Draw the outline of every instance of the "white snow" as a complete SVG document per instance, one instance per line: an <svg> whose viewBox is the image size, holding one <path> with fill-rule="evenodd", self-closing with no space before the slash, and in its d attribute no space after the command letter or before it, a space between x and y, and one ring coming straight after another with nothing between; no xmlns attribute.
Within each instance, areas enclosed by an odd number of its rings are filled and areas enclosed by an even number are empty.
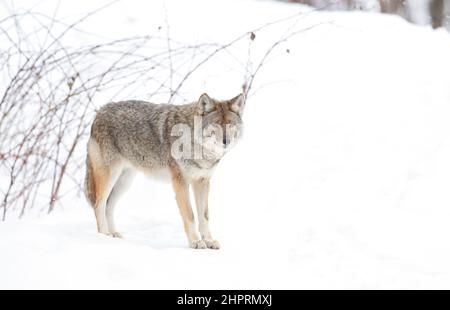
<svg viewBox="0 0 450 310"><path fill-rule="evenodd" d="M256 93L248 100L244 118L246 131L242 142L224 158L213 176L210 195L211 231L223 247L218 251L189 249L170 185L138 177L119 205L116 218L124 239L114 239L96 233L94 214L83 197L77 197L51 214L0 223L0 289L41 288L99 289L103 288L196 289L330 289L450 288L450 74L450 35L445 31L412 25L395 16L353 12L317 12L308 14L294 25L299 28L324 23L288 40L271 55L255 81ZM172 36L187 42L217 41L224 42L268 22L295 13L300 7L274 1L241 1L172 0L168 1L125 1L116 3L87 23L87 29L107 37L153 32L168 17ZM186 97L194 99L204 91L220 98L232 97L240 91L243 76L237 65L218 60L205 67L191 82ZM291 23L258 32L251 51L256 61ZM73 1L61 3L57 14L70 19L101 5L99 1L82 4ZM53 13L55 2L45 1L35 8ZM246 57L246 46L240 46L235 52Z"/></svg>

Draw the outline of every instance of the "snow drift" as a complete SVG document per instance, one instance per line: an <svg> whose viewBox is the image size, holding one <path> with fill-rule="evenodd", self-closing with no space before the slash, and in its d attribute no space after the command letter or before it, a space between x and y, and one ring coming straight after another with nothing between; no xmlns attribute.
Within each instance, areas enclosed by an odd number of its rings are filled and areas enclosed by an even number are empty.
<svg viewBox="0 0 450 310"><path fill-rule="evenodd" d="M450 75L450 35L444 30L437 31L409 24L398 17L365 13L312 12L298 21L295 28L322 24L285 41L270 56L255 81L255 92L248 101L244 117L246 129L244 139L221 162L211 182L210 204L211 232L222 244L221 251L191 250L187 246L180 219L170 186L139 177L120 203L116 214L118 227L125 237L120 240L97 234L94 216L83 197L77 197L48 216L7 221L0 224L0 288L137 288L182 289L443 288L450 287L450 225ZM264 1L190 1L173 0L164 2L120 2L103 12L100 19L93 21L92 28L99 34L113 36L131 32L143 33L163 22L167 11L173 37L199 42L211 39L224 41L267 22L287 16L300 8L289 4ZM219 59L201 70L186 96L195 99L203 91L220 98L230 97L240 90L242 73ZM261 56L283 29L278 27L256 35L252 53ZM60 12L75 14L88 8L71 7L74 3L61 4Z"/></svg>

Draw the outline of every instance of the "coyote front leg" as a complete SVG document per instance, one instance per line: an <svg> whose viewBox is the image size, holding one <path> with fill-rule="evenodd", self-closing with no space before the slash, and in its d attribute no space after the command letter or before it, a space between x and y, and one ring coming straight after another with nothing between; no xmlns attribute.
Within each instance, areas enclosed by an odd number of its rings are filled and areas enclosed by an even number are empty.
<svg viewBox="0 0 450 310"><path fill-rule="evenodd" d="M180 172L176 167L171 167L172 181L176 199L184 225L185 231L187 235L188 239L189 245L192 248L202 249L206 248L205 242L198 237L195 226L195 221L189 198L189 189L188 184Z"/></svg>
<svg viewBox="0 0 450 310"><path fill-rule="evenodd" d="M203 178L192 182L193 188L196 204L199 223L199 230L202 238L206 244L208 248L215 249L219 249L220 245L218 241L214 240L213 239L210 232L208 223L209 219L208 206L209 184L209 179Z"/></svg>

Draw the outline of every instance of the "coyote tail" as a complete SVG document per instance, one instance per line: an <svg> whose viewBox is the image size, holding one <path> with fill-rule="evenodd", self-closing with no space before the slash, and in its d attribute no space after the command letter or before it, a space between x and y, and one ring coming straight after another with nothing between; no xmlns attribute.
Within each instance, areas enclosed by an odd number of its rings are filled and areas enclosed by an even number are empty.
<svg viewBox="0 0 450 310"><path fill-rule="evenodd" d="M87 156L86 161L86 166L85 187L85 194L87 199L90 203L93 208L96 200L95 181L93 174L93 167L90 158L89 150Z"/></svg>

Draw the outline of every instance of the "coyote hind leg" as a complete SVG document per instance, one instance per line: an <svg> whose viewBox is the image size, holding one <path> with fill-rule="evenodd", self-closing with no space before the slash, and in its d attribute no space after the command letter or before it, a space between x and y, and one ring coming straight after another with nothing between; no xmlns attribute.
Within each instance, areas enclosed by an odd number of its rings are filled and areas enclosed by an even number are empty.
<svg viewBox="0 0 450 310"><path fill-rule="evenodd" d="M112 190L122 171L118 167L114 167L110 168L102 167L104 169L99 169L95 175L96 191L95 214L97 222L97 227L99 232L107 235L111 235L108 225L106 214L106 204L109 196Z"/></svg>
<svg viewBox="0 0 450 310"><path fill-rule="evenodd" d="M122 238L121 234L117 230L115 225L114 216L114 210L118 201L123 194L128 190L135 175L134 171L130 169L126 169L122 171L122 172L115 183L109 196L106 203L106 218L109 231L109 234L115 237Z"/></svg>
<svg viewBox="0 0 450 310"><path fill-rule="evenodd" d="M97 222L97 227L99 232L108 235L112 235L110 233L106 216L106 204L109 196L112 190L122 171L121 171L116 167L110 169L103 167L95 174L96 191L95 214Z"/></svg>
<svg viewBox="0 0 450 310"><path fill-rule="evenodd" d="M95 200L93 204L97 223L98 232L108 235L110 234L106 217L106 204L109 196L114 186L122 172L123 168L118 162L107 165L104 161L97 143L93 140L90 140L88 146L88 151L89 161L91 165L92 171L91 177L95 188Z"/></svg>

